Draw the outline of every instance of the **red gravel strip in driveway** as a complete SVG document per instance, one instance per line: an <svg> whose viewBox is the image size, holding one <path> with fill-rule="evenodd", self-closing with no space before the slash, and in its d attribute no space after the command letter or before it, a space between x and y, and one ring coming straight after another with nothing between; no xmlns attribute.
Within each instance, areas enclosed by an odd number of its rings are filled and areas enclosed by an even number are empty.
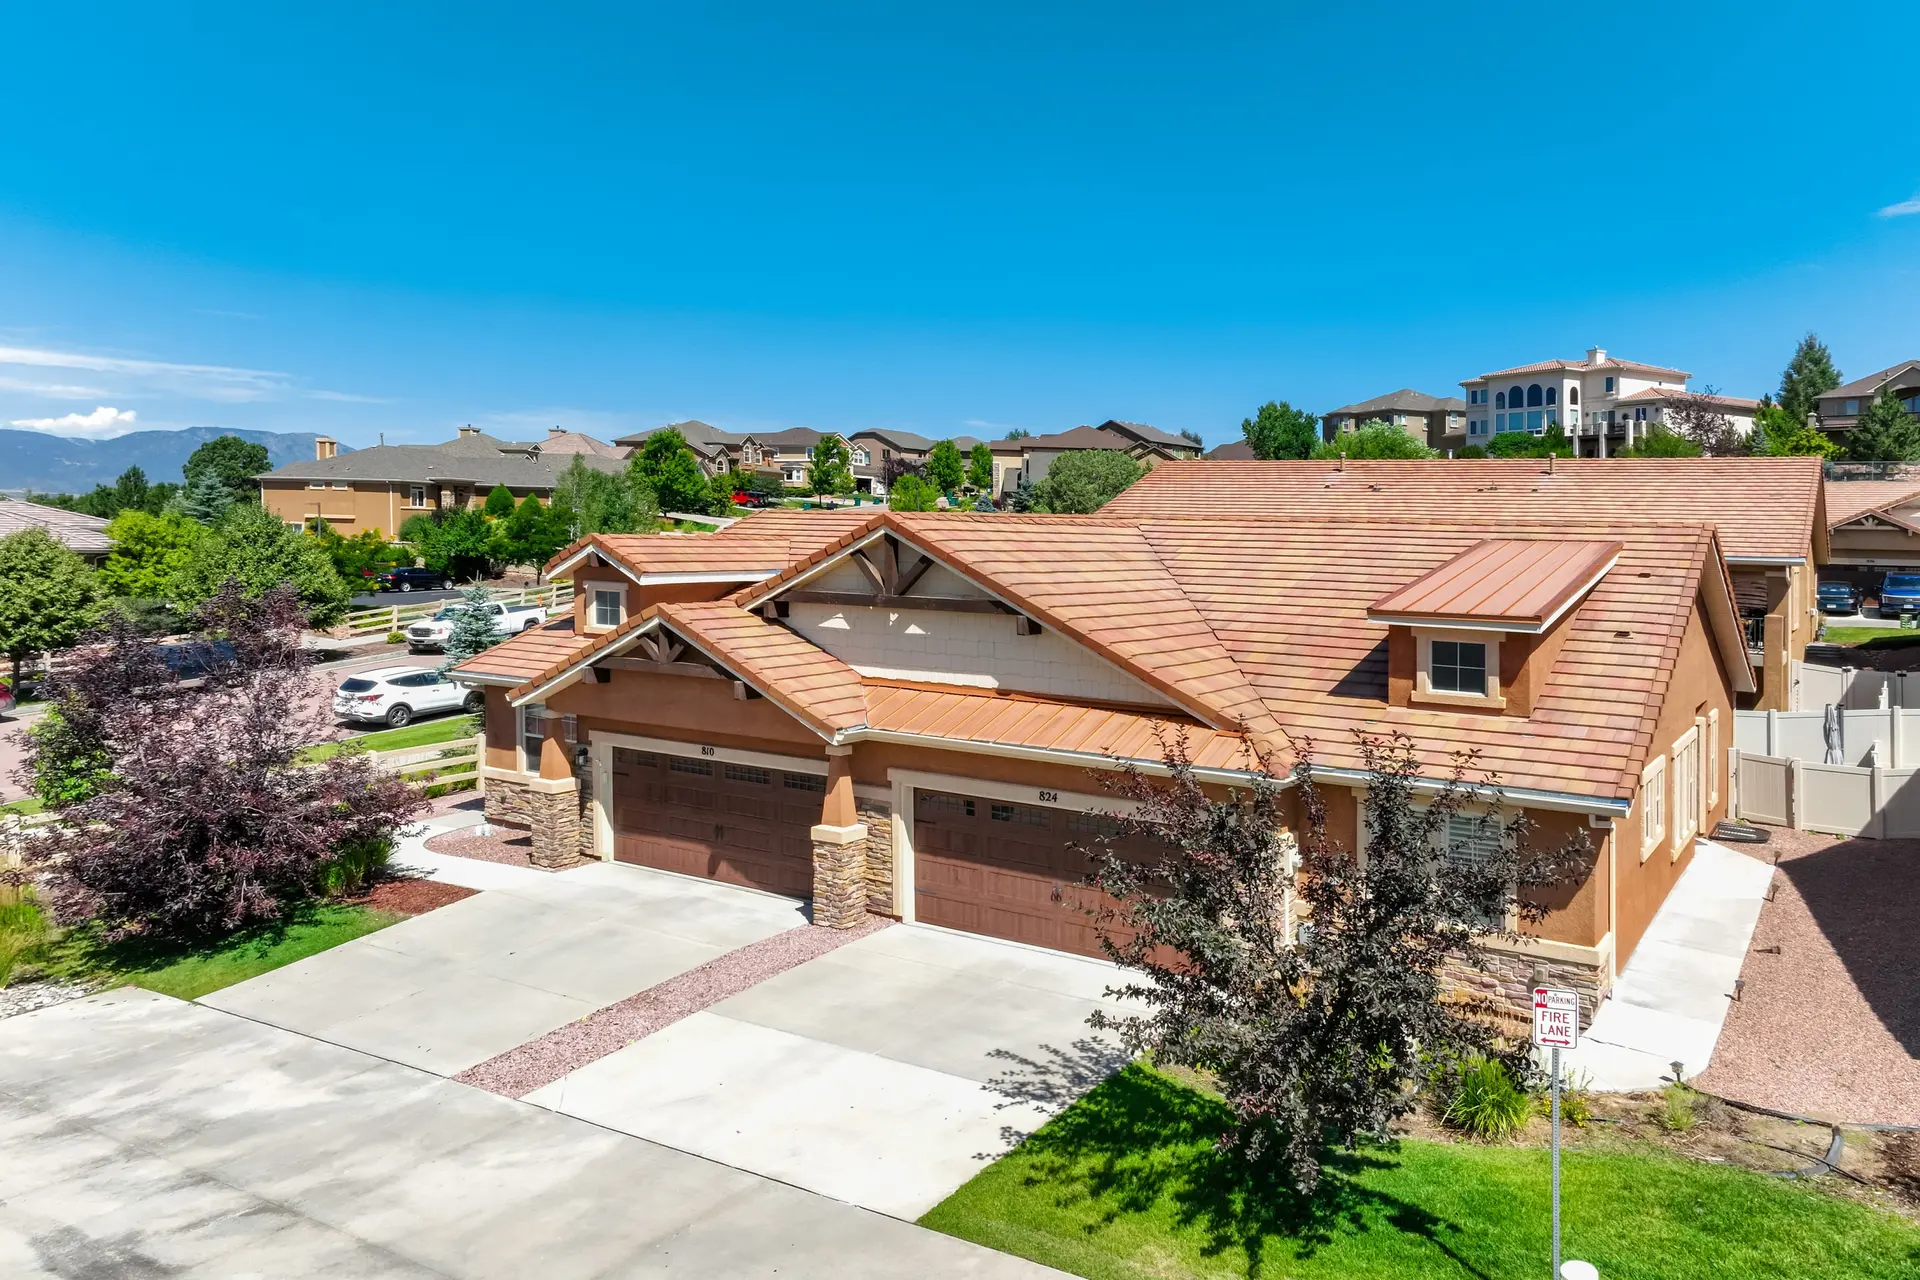
<svg viewBox="0 0 1920 1280"><path fill-rule="evenodd" d="M517 1099L633 1042L816 957L891 924L886 918L871 917L851 930L801 926L737 949L459 1073L453 1080Z"/></svg>
<svg viewBox="0 0 1920 1280"><path fill-rule="evenodd" d="M1764 906L1745 964L1741 998L1733 1003L1710 1065L1698 1083L1733 1099L1800 1114L1857 1123L1920 1124L1920 979L1915 978L1920 937L1920 841L1855 839L1773 829L1769 846L1735 846L1762 857L1780 851L1774 900Z"/></svg>
<svg viewBox="0 0 1920 1280"><path fill-rule="evenodd" d="M521 829L495 825L491 836L474 835L471 829L458 829L435 836L426 841L425 848L435 853L523 867L532 867L530 834Z"/></svg>

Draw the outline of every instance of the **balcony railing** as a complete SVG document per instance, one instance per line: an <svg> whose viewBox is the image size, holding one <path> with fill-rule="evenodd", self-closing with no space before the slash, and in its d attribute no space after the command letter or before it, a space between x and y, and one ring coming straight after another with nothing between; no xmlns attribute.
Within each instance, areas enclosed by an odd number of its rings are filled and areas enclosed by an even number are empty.
<svg viewBox="0 0 1920 1280"><path fill-rule="evenodd" d="M1765 647L1765 616L1743 618L1743 623L1747 646L1751 652L1764 653Z"/></svg>

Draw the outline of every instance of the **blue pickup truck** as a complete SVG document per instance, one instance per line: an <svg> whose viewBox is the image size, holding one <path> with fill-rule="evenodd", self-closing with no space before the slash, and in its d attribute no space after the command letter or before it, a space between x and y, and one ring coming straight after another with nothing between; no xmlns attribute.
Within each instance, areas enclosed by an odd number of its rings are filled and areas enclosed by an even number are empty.
<svg viewBox="0 0 1920 1280"><path fill-rule="evenodd" d="M1888 574L1882 584L1879 597L1879 613L1884 618L1898 617L1904 613L1920 613L1920 574Z"/></svg>

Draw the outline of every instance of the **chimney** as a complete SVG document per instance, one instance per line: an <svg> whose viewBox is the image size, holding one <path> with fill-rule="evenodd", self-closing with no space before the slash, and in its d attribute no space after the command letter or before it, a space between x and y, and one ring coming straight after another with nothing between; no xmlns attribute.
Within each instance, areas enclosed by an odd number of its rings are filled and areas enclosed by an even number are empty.
<svg viewBox="0 0 1920 1280"><path fill-rule="evenodd" d="M460 438L465 438L479 435L481 432L470 424L459 428L458 434Z"/></svg>
<svg viewBox="0 0 1920 1280"><path fill-rule="evenodd" d="M1597 367L1607 359L1607 351L1601 347L1588 348L1587 355L1587 362L1590 367Z"/></svg>
<svg viewBox="0 0 1920 1280"><path fill-rule="evenodd" d="M327 460L336 456L337 450L337 441L330 437L318 436L315 440L316 460Z"/></svg>
<svg viewBox="0 0 1920 1280"><path fill-rule="evenodd" d="M566 434L565 428L556 425L549 428L549 439L554 437Z"/></svg>

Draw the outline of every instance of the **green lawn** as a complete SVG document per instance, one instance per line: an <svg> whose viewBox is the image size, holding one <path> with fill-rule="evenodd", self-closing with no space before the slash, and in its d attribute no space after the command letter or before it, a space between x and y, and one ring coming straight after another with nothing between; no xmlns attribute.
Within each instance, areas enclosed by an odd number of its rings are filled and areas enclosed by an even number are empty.
<svg viewBox="0 0 1920 1280"><path fill-rule="evenodd" d="M1870 649L1893 649L1920 645L1920 630L1902 630L1886 628L1831 626L1826 627L1823 639L1825 643Z"/></svg>
<svg viewBox="0 0 1920 1280"><path fill-rule="evenodd" d="M0 813L13 813L23 815L29 815L41 812L44 804L38 798L30 797L0 806Z"/></svg>
<svg viewBox="0 0 1920 1280"><path fill-rule="evenodd" d="M390 751L454 741L474 736L479 733L479 723L476 717L462 714L411 724L403 728L374 732L336 742L319 744L302 752L302 761L316 764L337 754L351 745L374 751Z"/></svg>
<svg viewBox="0 0 1920 1280"><path fill-rule="evenodd" d="M1369 1151L1337 1160L1312 1203L1284 1191L1261 1191L1212 1148L1227 1116L1222 1103L1137 1064L1109 1080L921 1218L922 1225L1084 1276L1117 1280L1178 1276L1413 1280L1425 1277L1532 1280L1549 1270L1548 1156L1545 1150L1407 1141L1394 1151ZM1832 1280L1920 1275L1920 1229L1865 1207L1752 1173L1649 1152L1643 1154L1572 1152L1563 1158L1565 1256L1591 1260L1604 1278L1741 1280L1817 1274Z"/></svg>
<svg viewBox="0 0 1920 1280"><path fill-rule="evenodd" d="M403 917L357 905L321 904L302 909L280 925L251 929L202 948L144 946L134 942L106 945L87 929L75 930L55 944L46 968L53 977L100 979L115 985L129 984L182 999L192 999L259 975L395 923Z"/></svg>

